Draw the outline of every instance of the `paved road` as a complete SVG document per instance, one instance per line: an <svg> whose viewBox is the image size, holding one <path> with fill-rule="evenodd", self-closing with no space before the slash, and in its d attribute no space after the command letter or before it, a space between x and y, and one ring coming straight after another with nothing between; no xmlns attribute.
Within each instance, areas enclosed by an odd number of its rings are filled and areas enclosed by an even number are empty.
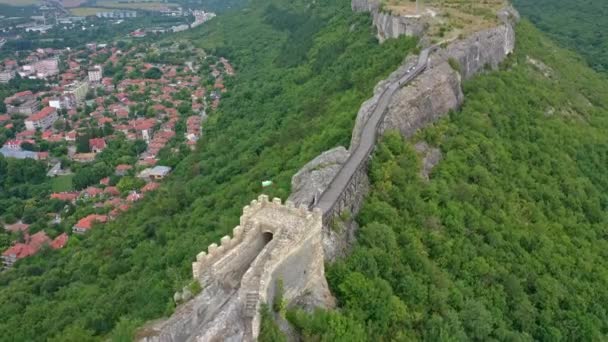
<svg viewBox="0 0 608 342"><path fill-rule="evenodd" d="M313 205L321 209L324 215L332 211L335 205L355 174L359 167L369 156L375 146L377 135L377 128L382 121L391 98L397 89L408 84L422 72L427 66L428 58L430 51L434 48L427 48L422 51L419 57L417 65L413 69L409 70L396 82L384 90L380 97L375 109L365 124L361 134L358 146L351 153L346 162L325 190Z"/></svg>

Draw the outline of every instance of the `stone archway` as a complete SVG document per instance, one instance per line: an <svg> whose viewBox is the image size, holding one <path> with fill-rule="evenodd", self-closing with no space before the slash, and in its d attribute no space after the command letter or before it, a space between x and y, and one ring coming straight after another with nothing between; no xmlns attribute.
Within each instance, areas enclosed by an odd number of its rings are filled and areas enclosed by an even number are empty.
<svg viewBox="0 0 608 342"><path fill-rule="evenodd" d="M273 238L273 233L268 231L266 231L262 233L262 238L264 242L264 245L268 244Z"/></svg>

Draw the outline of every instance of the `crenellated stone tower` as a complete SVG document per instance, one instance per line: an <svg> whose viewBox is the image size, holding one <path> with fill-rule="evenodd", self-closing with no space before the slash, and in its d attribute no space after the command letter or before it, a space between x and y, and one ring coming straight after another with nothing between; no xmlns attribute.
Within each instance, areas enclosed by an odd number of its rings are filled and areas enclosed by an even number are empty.
<svg viewBox="0 0 608 342"><path fill-rule="evenodd" d="M259 333L261 303L272 304L275 297L277 284L280 278L284 285L284 299L288 302L296 301L308 303L313 306L331 306L332 300L324 274L324 259L322 243L322 213L317 209L311 211L304 207L296 208L289 200L283 205L278 197L270 201L267 196L261 195L249 205L244 207L239 226L234 228L232 237L226 236L221 239L221 245L211 244L207 250L198 254L192 266L194 279L200 282L204 289L196 298L178 308L172 317L165 321L154 323L140 331L138 338L142 341L156 342L165 341L251 341L256 339Z"/></svg>

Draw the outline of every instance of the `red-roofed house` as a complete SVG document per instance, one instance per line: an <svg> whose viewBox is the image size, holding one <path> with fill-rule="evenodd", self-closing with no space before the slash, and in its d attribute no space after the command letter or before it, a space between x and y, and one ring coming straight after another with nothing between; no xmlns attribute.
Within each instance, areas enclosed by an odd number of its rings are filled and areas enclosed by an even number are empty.
<svg viewBox="0 0 608 342"><path fill-rule="evenodd" d="M102 151L106 148L106 143L104 139L102 138L94 138L89 140L89 146L91 151L95 153L98 153Z"/></svg>
<svg viewBox="0 0 608 342"><path fill-rule="evenodd" d="M131 165L125 164L121 164L115 167L115 174L119 176L123 176L128 173L127 172L133 168Z"/></svg>
<svg viewBox="0 0 608 342"><path fill-rule="evenodd" d="M42 247L43 245L48 244L51 242L50 238L48 237L44 231L39 231L31 236L28 240L28 245L29 245L34 247L36 251Z"/></svg>
<svg viewBox="0 0 608 342"><path fill-rule="evenodd" d="M19 139L33 138L35 136L36 132L35 130L26 130L16 134L16 138Z"/></svg>
<svg viewBox="0 0 608 342"><path fill-rule="evenodd" d="M36 113L30 116L25 120L25 125L28 130L34 130L38 129L45 130L49 128L58 118L57 110L52 107L46 107Z"/></svg>
<svg viewBox="0 0 608 342"><path fill-rule="evenodd" d="M68 141L76 141L77 133L76 131L69 131L65 136L65 140Z"/></svg>
<svg viewBox="0 0 608 342"><path fill-rule="evenodd" d="M35 254L36 252L33 247L23 243L17 243L9 248L5 251L4 251L2 255L3 263L5 267L11 267L16 261Z"/></svg>
<svg viewBox="0 0 608 342"><path fill-rule="evenodd" d="M134 202L138 201L143 198L143 194L140 194L134 191L127 196L126 200L129 202Z"/></svg>
<svg viewBox="0 0 608 342"><path fill-rule="evenodd" d="M16 224L9 225L5 225L5 228L7 231L14 232L20 231L25 232L28 230L29 226L28 224L20 223L14 223Z"/></svg>
<svg viewBox="0 0 608 342"><path fill-rule="evenodd" d="M148 143L152 138L154 127L157 123L155 119L138 119L136 120L131 120L129 123L131 127L136 133L138 138L145 140Z"/></svg>
<svg viewBox="0 0 608 342"><path fill-rule="evenodd" d="M144 193L148 192L153 191L159 188L160 184L156 182L150 182L141 188L141 192Z"/></svg>
<svg viewBox="0 0 608 342"><path fill-rule="evenodd" d="M55 250L63 248L67 243L68 239L68 235L66 233L62 233L62 234L58 236L51 242L50 247Z"/></svg>
<svg viewBox="0 0 608 342"><path fill-rule="evenodd" d="M5 122L11 120L11 117L9 115L5 114L4 115L0 115L0 124Z"/></svg>
<svg viewBox="0 0 608 342"><path fill-rule="evenodd" d="M93 224L97 222L102 223L106 223L107 221L107 216L103 215L91 214L84 218L83 218L76 223L72 228L73 233L81 234L86 232L92 228Z"/></svg>
<svg viewBox="0 0 608 342"><path fill-rule="evenodd" d="M104 188L104 194L106 194L112 196L119 196L120 194L120 192L117 187L111 186Z"/></svg>
<svg viewBox="0 0 608 342"><path fill-rule="evenodd" d="M50 198L52 199L56 199L62 201L73 202L78 198L79 194L78 192L61 192L59 193L55 193L51 194Z"/></svg>
<svg viewBox="0 0 608 342"><path fill-rule="evenodd" d="M9 149L20 150L21 148L21 144L24 142L21 140L13 139L5 142L4 147Z"/></svg>
<svg viewBox="0 0 608 342"><path fill-rule="evenodd" d="M6 267L12 266L16 261L29 256L36 254L42 246L50 243L50 239L43 230L31 236L26 237L26 243L18 243L3 252L2 256L3 262Z"/></svg>
<svg viewBox="0 0 608 342"><path fill-rule="evenodd" d="M92 198L102 194L103 192L103 190L99 188L93 187L89 187L84 190L81 193L82 196L88 198Z"/></svg>

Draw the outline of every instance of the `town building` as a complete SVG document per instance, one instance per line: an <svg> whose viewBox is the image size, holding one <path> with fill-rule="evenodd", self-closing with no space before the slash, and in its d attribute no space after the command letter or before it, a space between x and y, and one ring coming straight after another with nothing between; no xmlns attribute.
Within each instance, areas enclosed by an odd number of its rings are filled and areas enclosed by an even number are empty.
<svg viewBox="0 0 608 342"><path fill-rule="evenodd" d="M89 90L89 86L87 81L83 81L81 82L75 82L65 87L64 95L73 96L73 97L77 105L82 104L85 99L88 91Z"/></svg>
<svg viewBox="0 0 608 342"><path fill-rule="evenodd" d="M6 84L7 83L12 79L15 78L16 74L15 70L2 70L4 71L0 71L0 83Z"/></svg>
<svg viewBox="0 0 608 342"><path fill-rule="evenodd" d="M102 152L106 147L106 143L104 139L102 138L94 138L89 140L89 145L91 152L96 153Z"/></svg>
<svg viewBox="0 0 608 342"><path fill-rule="evenodd" d="M4 100L8 114L14 114L31 115L35 113L39 110L39 103L32 91L26 90L28 91L19 92L9 97Z"/></svg>
<svg viewBox="0 0 608 342"><path fill-rule="evenodd" d="M45 78L59 74L59 63L58 59L54 58L49 59L45 59L37 62L33 65L37 78Z"/></svg>
<svg viewBox="0 0 608 342"><path fill-rule="evenodd" d="M66 246L69 238L67 234L65 233L63 233L58 236L51 242L50 247L55 250L60 249Z"/></svg>
<svg viewBox="0 0 608 342"><path fill-rule="evenodd" d="M94 66L88 70L88 74L89 82L92 83L98 83L102 80L103 74L103 69L101 65L96 65Z"/></svg>
<svg viewBox="0 0 608 342"><path fill-rule="evenodd" d="M56 108L50 107L50 106L44 108L35 114L28 117L25 122L26 129L31 130L37 130L35 129L45 130L51 127L54 122L58 119L58 114Z"/></svg>
<svg viewBox="0 0 608 342"><path fill-rule="evenodd" d="M153 136L154 128L157 124L156 120L152 119L136 119L129 122L130 126L136 133L137 138L142 139L148 143L149 143Z"/></svg>
<svg viewBox="0 0 608 342"><path fill-rule="evenodd" d="M2 257L3 263L5 267L10 267L17 261L26 257L34 255L45 245L49 245L51 241L44 231L41 231L37 233L30 236L26 235L25 243L18 243L12 246L2 253Z"/></svg>
<svg viewBox="0 0 608 342"><path fill-rule="evenodd" d="M135 11L130 11L126 10L124 11L109 11L97 12L96 15L99 18L122 19L129 18L133 18L137 17L137 12Z"/></svg>
<svg viewBox="0 0 608 342"><path fill-rule="evenodd" d="M54 97L49 99L48 105L51 107L58 109L70 109L75 107L76 105L75 97L72 95L62 95L60 96Z"/></svg>
<svg viewBox="0 0 608 342"><path fill-rule="evenodd" d="M73 233L79 234L83 234L90 230L93 226L93 224L97 222L102 223L107 223L107 216L103 215L91 214L79 220L72 228Z"/></svg>
<svg viewBox="0 0 608 342"><path fill-rule="evenodd" d="M133 167L131 165L125 164L120 164L116 166L115 171L115 175L119 176L123 176L127 174Z"/></svg>
<svg viewBox="0 0 608 342"><path fill-rule="evenodd" d="M149 168L145 169L139 173L138 178L148 181L161 180L167 176L171 171L171 167L166 166L162 166L158 165L160 166L154 166L153 168Z"/></svg>

